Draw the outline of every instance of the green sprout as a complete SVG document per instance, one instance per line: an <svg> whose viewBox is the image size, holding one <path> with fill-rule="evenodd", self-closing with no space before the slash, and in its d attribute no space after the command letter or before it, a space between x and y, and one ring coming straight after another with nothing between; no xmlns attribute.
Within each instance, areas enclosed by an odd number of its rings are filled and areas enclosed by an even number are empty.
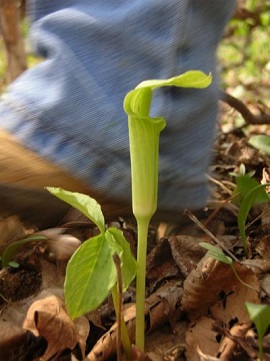
<svg viewBox="0 0 270 361"><path fill-rule="evenodd" d="M256 204L265 202L269 202L269 197L265 190L265 188L270 186L270 183L268 183L264 184L258 185L251 189L245 196L240 204L238 214L237 221L238 219L238 226L240 233L241 240L245 251L246 256L248 252L248 250L246 238L246 228L245 226L246 222L249 212L255 203Z"/></svg>
<svg viewBox="0 0 270 361"><path fill-rule="evenodd" d="M259 357L260 361L263 361L263 338L270 324L270 306L266 305L262 305L250 303L246 302L245 304L251 320L252 320L256 327L258 338L259 353Z"/></svg>
<svg viewBox="0 0 270 361"><path fill-rule="evenodd" d="M256 204L260 204L264 203L269 202L269 196L266 190L267 187L269 187L269 183L261 184L253 177L255 172L253 171L246 173L244 164L241 164L239 168L239 173L231 173L236 179L236 186L232 195L232 201L238 205L239 205L239 209L237 218L240 235L241 240L244 248L245 253L247 256L248 248L246 238L246 221L249 213L252 207Z"/></svg>
<svg viewBox="0 0 270 361"><path fill-rule="evenodd" d="M5 249L1 257L0 258L0 268L9 266L14 268L18 268L19 266L17 262L13 261L14 256L16 255L21 248L29 243L33 243L42 241L46 241L48 239L44 236L40 235L33 235L28 237L21 240L15 241L8 245Z"/></svg>
<svg viewBox="0 0 270 361"><path fill-rule="evenodd" d="M124 100L124 108L128 116L131 167L132 187L132 204L133 212L137 222L138 238L137 261L136 290L136 346L144 351L144 342L145 322L144 315L145 293L145 282L147 239L149 223L157 208L158 182L158 169L159 137L160 133L164 128L166 124L162 117L153 118L149 115L151 107L152 95L153 90L160 87L169 86L192 88L206 88L211 82L211 75L207 75L199 71L189 71L181 75L165 80L148 80L141 83L133 90L128 93Z"/></svg>
<svg viewBox="0 0 270 361"><path fill-rule="evenodd" d="M120 230L114 227L106 229L103 215L100 205L92 198L86 195L79 193L71 192L58 188L48 187L47 189L54 195L80 211L98 227L100 232L98 235L87 240L75 251L68 263L66 273L64 288L65 300L68 312L71 318L76 318L99 307L111 291L116 314L118 314L118 309L117 272L114 259L116 253L121 261L123 288L124 292L135 277L136 273L136 261L131 252L129 244ZM122 319L121 326L121 333L123 346L127 359L131 359L131 345L126 326Z"/></svg>
<svg viewBox="0 0 270 361"><path fill-rule="evenodd" d="M221 249L206 242L200 242L199 245L204 248L208 250L207 255L212 258L217 260L225 264L229 265L235 276L240 283L246 287L256 291L256 292L258 291L242 280L236 271L232 258L224 254L224 253Z"/></svg>

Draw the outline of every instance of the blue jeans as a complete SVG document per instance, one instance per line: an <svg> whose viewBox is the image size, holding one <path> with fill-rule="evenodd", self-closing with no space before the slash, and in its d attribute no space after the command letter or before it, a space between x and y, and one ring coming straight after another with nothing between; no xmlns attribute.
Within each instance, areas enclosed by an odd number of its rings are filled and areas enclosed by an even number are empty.
<svg viewBox="0 0 270 361"><path fill-rule="evenodd" d="M122 104L125 94L143 80L155 78L168 78L192 69L197 69L213 74L213 84L204 90L166 88L155 91L151 112L152 116L163 116L167 123L160 140L159 208L177 210L187 207L194 209L204 205L208 195L208 189L205 176L211 159L211 149L217 115L218 91L218 81L216 73L216 49L225 25L235 7L235 0L65 0L30 0L29 8L31 23L30 37L34 52L45 58L43 62L28 70L9 86L0 103L0 126L16 136L27 147L65 169L111 199L131 201L130 168L127 120Z"/></svg>

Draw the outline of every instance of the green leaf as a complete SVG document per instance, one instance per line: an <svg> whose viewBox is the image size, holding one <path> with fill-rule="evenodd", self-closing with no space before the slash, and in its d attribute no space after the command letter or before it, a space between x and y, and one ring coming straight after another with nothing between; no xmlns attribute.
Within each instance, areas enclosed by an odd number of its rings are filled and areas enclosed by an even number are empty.
<svg viewBox="0 0 270 361"><path fill-rule="evenodd" d="M262 305L250 303L246 302L245 304L251 320L252 320L256 327L258 336L259 346L260 359L262 360L263 358L263 347L262 349L263 338L270 324L270 307L267 305Z"/></svg>
<svg viewBox="0 0 270 361"><path fill-rule="evenodd" d="M122 265L123 288L124 292L126 290L135 277L136 275L136 261L130 250L130 245L126 239L125 238L123 234L119 229L112 227L106 231L105 235L107 240L113 243L115 243L120 247L122 251L119 255L121 259Z"/></svg>
<svg viewBox="0 0 270 361"><path fill-rule="evenodd" d="M16 269L19 268L20 265L18 265L20 264L14 261L12 261L8 263L9 266Z"/></svg>
<svg viewBox="0 0 270 361"><path fill-rule="evenodd" d="M48 239L44 236L40 235L33 235L35 236L30 236L26 238L12 243L8 246L5 249L2 256L2 267L6 267L11 262L15 255L25 244L33 242L39 242L43 240L47 240Z"/></svg>
<svg viewBox="0 0 270 361"><path fill-rule="evenodd" d="M233 192L232 196L236 195L233 198L233 202L236 204L240 204L249 192L259 186L260 186L260 184L255 178L251 178L249 174L243 174L245 175L240 175L236 177L236 187ZM257 195L255 199L254 200L254 204L256 204L266 202L270 199L269 198L264 188L260 188L257 193Z"/></svg>
<svg viewBox="0 0 270 361"><path fill-rule="evenodd" d="M264 152L269 155L270 155L270 137L266 135L257 135L250 137L250 138L248 143L256 149L260 150Z"/></svg>
<svg viewBox="0 0 270 361"><path fill-rule="evenodd" d="M270 183L265 183L267 184L260 185L250 190L241 203L239 208L238 217L238 225L240 233L240 236L246 253L247 249L246 236L245 229L245 225L248 214L253 205L258 202L262 194L261 191L266 187L270 185ZM268 195L266 199L265 197L265 201L269 201L269 197Z"/></svg>
<svg viewBox="0 0 270 361"><path fill-rule="evenodd" d="M87 195L79 193L73 192L68 191L60 188L51 187L47 187L47 190L53 195L69 204L71 206L77 209L82 213L94 223L96 224L102 234L105 232L105 224L104 217L102 212L101 207L96 201L96 200Z"/></svg>
<svg viewBox="0 0 270 361"><path fill-rule="evenodd" d="M116 284L117 276L115 266L112 257L112 249L105 237L104 233L102 233L97 236L85 241L75 252L68 263L64 288L67 309L71 317L74 318L78 317L87 312L94 310L104 301L111 289Z"/></svg>
<svg viewBox="0 0 270 361"><path fill-rule="evenodd" d="M188 88L204 88L210 85L212 81L212 77L211 74L207 75L200 71L196 70L192 70L186 72L181 75L177 76L167 79L159 79L147 80L140 83L136 88L136 89L140 88L149 87L153 90L158 87L171 86L181 87Z"/></svg>
<svg viewBox="0 0 270 361"><path fill-rule="evenodd" d="M217 260L226 264L231 265L233 264L233 262L231 258L225 255L221 249L208 243L204 242L200 242L199 245L204 248L208 250L208 255L213 258Z"/></svg>
<svg viewBox="0 0 270 361"><path fill-rule="evenodd" d="M266 28L267 27L270 25L270 16L268 12L264 12L266 13L261 13L260 15L260 19L262 26Z"/></svg>

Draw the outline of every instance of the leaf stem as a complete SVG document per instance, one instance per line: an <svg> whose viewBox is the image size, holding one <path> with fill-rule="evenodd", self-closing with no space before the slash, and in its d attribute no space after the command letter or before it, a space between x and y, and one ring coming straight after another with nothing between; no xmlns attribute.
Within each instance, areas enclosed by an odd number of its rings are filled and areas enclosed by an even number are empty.
<svg viewBox="0 0 270 361"><path fill-rule="evenodd" d="M121 315L121 338L125 355L126 355L127 360L131 360L132 358L132 348L130 340L127 329L126 324L124 320L123 315ZM112 289L111 291L113 300L114 307L117 319L119 318L118 306L119 304L119 297L118 293L117 284L115 284Z"/></svg>
<svg viewBox="0 0 270 361"><path fill-rule="evenodd" d="M137 266L136 289L136 346L142 351L144 351L145 335L145 291L146 265L147 247L148 229L150 218L141 218L137 219L138 231L138 241L137 260L138 268Z"/></svg>
<svg viewBox="0 0 270 361"><path fill-rule="evenodd" d="M254 291L258 292L258 290L253 287L242 280L236 271L233 265L234 264L230 264L230 266L235 276L240 283L245 286L253 290Z"/></svg>

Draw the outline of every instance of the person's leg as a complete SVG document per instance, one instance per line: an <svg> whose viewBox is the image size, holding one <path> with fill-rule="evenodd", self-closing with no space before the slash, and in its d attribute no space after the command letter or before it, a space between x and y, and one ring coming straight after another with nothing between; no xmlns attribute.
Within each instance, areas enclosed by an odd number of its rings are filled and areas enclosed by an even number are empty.
<svg viewBox="0 0 270 361"><path fill-rule="evenodd" d="M103 206L103 211L107 219L112 219L121 215L123 216L131 214L131 207L121 204L121 202L115 203L111 202L103 196L94 191L80 180L64 171L64 170L36 154L22 145L10 134L0 129L0 156L1 174L0 179L5 181L0 184L0 215L7 216L14 214L20 215L23 220L28 220L40 228L48 227L58 222L68 210L69 206L51 195L45 188L49 184L53 187L63 187L71 191L93 195Z"/></svg>
<svg viewBox="0 0 270 361"><path fill-rule="evenodd" d="M44 61L26 72L11 85L3 96L0 106L0 127L13 135L14 139L49 164L56 166L69 178L74 178L89 189L92 196L99 195L104 199L130 204L130 174L127 121L122 106L125 94L143 80L154 78L167 78L194 68L214 74L213 84L206 90L184 90L170 89L157 91L154 96L152 114L164 117L168 124L161 137L160 152L160 164L159 209L177 212L186 207L197 208L204 206L207 196L205 174L210 161L210 153L217 112L217 82L215 70L215 52L225 24L234 8L235 0L182 0L155 0L117 1L113 0L93 1L84 0L54 1L37 0L31 3L33 24L31 35L36 52L44 57ZM27 178L27 188L41 188L32 176ZM0 172L0 183L9 183L10 179L7 172ZM45 185L52 186L54 180L47 176ZM60 185L64 188L71 188L63 179ZM13 177L12 184L20 184L19 178Z"/></svg>

